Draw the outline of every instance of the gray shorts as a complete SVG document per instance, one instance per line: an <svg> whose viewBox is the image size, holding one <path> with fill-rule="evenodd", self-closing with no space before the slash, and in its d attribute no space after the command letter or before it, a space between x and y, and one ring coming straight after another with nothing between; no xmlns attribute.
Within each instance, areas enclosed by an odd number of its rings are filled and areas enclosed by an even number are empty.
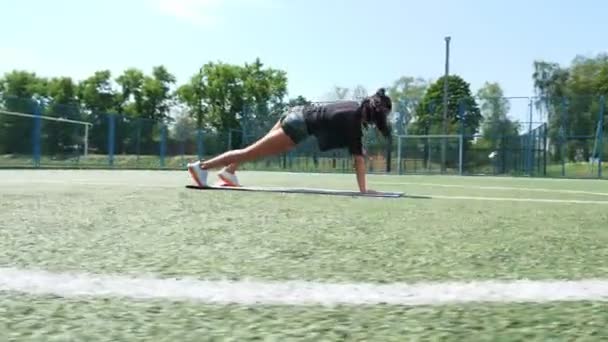
<svg viewBox="0 0 608 342"><path fill-rule="evenodd" d="M280 120L281 126L285 133L292 139L295 144L299 144L303 141L310 135L306 124L303 112L303 107L298 106L291 109L281 116Z"/></svg>

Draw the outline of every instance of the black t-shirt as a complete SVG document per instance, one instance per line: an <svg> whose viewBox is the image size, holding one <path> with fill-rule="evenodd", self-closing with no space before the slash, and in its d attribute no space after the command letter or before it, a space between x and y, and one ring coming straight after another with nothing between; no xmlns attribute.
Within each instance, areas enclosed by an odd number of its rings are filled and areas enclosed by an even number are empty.
<svg viewBox="0 0 608 342"><path fill-rule="evenodd" d="M352 155L363 155L362 138L363 134L362 129L360 104L355 101L343 101L333 103L308 105L304 109L304 117L309 133L316 137L321 151L325 151L333 149L347 148Z"/></svg>

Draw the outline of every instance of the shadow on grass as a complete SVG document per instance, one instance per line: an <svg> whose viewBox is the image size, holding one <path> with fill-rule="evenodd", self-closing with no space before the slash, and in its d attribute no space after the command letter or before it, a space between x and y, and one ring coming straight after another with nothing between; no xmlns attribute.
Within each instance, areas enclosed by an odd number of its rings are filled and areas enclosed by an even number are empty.
<svg viewBox="0 0 608 342"><path fill-rule="evenodd" d="M430 199L433 197L407 195L400 192L380 192L372 194L365 194L355 191L336 190L326 189L298 188L252 187L239 187L217 186L198 187L200 186L187 185L185 188L199 190L216 190L233 191L256 192L288 193L295 194L307 194L337 196L364 197L381 198L402 198L425 199Z"/></svg>

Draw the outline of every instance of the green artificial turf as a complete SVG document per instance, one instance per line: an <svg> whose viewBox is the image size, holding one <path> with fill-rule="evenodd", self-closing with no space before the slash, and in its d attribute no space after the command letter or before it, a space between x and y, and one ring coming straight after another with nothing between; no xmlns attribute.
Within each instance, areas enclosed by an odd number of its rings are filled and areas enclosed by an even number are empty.
<svg viewBox="0 0 608 342"><path fill-rule="evenodd" d="M535 305L524 304L468 305L409 307L403 306L356 306L316 307L247 306L237 305L218 306L162 301L135 301L96 299L65 299L54 297L0 295L0 340L7 341L224 341L436 341L598 341L608 339L608 312L604 305L586 302L541 304Z"/></svg>
<svg viewBox="0 0 608 342"><path fill-rule="evenodd" d="M106 274L152 274L175 277L192 276L202 279L310 280L352 282L436 281L485 279L559 279L605 278L608 271L608 182L600 181L420 176L370 176L370 186L377 190L399 191L431 198L374 199L313 195L185 190L184 185L192 183L185 172L136 171L0 171L0 267L62 271L83 271ZM229 340L380 341L429 340L482 341L595 341L608 338L608 316L605 304L590 302L531 304L478 304L410 307L380 305L324 307L212 305L154 300L143 301L94 298L64 298L0 292L0 341L221 341ZM240 175L246 185L356 189L354 175L298 174L249 172ZM525 202L529 199L600 201L596 203L551 203ZM495 201L494 198L518 198L525 201Z"/></svg>
<svg viewBox="0 0 608 342"><path fill-rule="evenodd" d="M2 187L3 209L0 213L0 264L29 268L119 273L149 272L161 275L192 275L214 279L222 278L239 279L243 278L389 282L400 281L461 279L569 278L603 277L608 271L608 204L533 203L525 202L437 199L379 199L290 194L254 193L188 190L182 186L189 180L181 173L108 173L65 173L40 173L45 180L67 177L73 184L55 183L32 186L10 185ZM403 190L412 193L501 197L608 200L600 196L511 191L488 191L476 189L377 184L379 189ZM313 186L323 180L327 187L344 188L352 187L352 177L268 173L251 176L265 178L265 183L287 183L281 178L290 179L294 186ZM435 180L450 185L463 179L445 177ZM406 177L392 177L391 181L415 181ZM387 182L387 177L376 180Z"/></svg>

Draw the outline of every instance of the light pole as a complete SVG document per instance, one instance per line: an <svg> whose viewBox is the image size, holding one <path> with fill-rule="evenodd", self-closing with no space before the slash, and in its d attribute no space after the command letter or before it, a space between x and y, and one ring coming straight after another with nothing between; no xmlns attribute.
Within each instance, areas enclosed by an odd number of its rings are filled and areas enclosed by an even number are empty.
<svg viewBox="0 0 608 342"><path fill-rule="evenodd" d="M449 66L449 53L450 43L451 37L447 36L445 39L446 46L445 49L445 73L444 78L443 101L443 120L442 124L443 128L443 135L447 135L447 124L448 102L448 88ZM442 148L441 153L442 157L441 166L442 173L446 171L446 136L442 140Z"/></svg>

